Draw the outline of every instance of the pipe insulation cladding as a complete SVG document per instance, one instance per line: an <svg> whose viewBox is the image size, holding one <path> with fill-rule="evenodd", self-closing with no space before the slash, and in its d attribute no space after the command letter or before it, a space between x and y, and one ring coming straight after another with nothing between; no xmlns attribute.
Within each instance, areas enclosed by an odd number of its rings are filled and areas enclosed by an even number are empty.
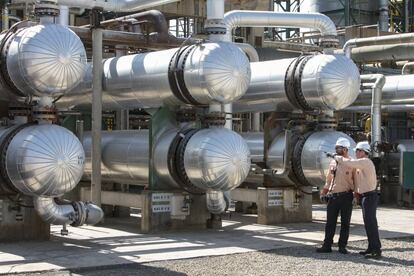
<svg viewBox="0 0 414 276"><path fill-rule="evenodd" d="M142 108L153 108L168 105L190 105L203 106L214 102L219 103L228 103L238 99L244 95L250 83L250 63L245 54L235 45L231 43L206 43L187 46L181 48L126 56L108 59L104 61L103 93L103 109L108 110ZM89 109L91 102L91 70L88 70L84 82L80 87L59 100L55 105L60 108L72 108Z"/></svg>
<svg viewBox="0 0 414 276"><path fill-rule="evenodd" d="M183 130L171 129L162 134L154 143L153 156L153 165L159 186L167 188L180 188L192 193L203 193L210 190L221 191L226 191L234 189L244 181L250 171L250 152L246 143L241 136L230 130L219 128L212 129L187 129ZM137 131L118 131L104 132L102 142L102 179L106 182L136 185L147 185L149 181L149 133L146 129ZM90 133L85 133L83 144L87 156L91 149L91 138ZM86 162L84 179L89 181L91 173L91 160L87 157Z"/></svg>
<svg viewBox="0 0 414 276"><path fill-rule="evenodd" d="M356 65L348 58L341 55L329 55L322 54L318 55L311 55L290 59L285 59L251 63L252 76L249 88L244 96L233 104L233 110L238 113L253 112L287 111L288 112L295 110L312 111L317 110L321 111L338 110L345 108L351 105L358 96L360 88L360 74Z"/></svg>
<svg viewBox="0 0 414 276"><path fill-rule="evenodd" d="M73 133L61 126L45 124L38 125L32 124L18 125L0 129L0 191L9 194L21 193L28 196L34 197L35 208L38 213L46 222L62 224L66 223L78 226L84 223L93 224L98 223L103 215L102 210L98 207L91 203L75 202L59 204L55 202L55 199L74 189L83 175L85 154L81 143Z"/></svg>
<svg viewBox="0 0 414 276"><path fill-rule="evenodd" d="M79 37L72 31L66 27L58 24L47 24L29 27L3 33L0 35L1 55L2 62L0 68L1 87L0 100L6 100L13 99L17 97L46 96L55 98L66 94L66 93L79 85L83 79L87 68L87 61L86 52L83 44Z"/></svg>

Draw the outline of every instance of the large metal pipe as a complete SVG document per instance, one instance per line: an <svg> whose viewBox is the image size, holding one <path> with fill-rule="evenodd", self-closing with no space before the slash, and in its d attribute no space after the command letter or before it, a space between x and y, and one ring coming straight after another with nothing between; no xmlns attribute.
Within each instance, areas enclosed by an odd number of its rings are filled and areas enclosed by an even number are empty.
<svg viewBox="0 0 414 276"><path fill-rule="evenodd" d="M78 36L66 27L58 24L48 24L46 25L38 25L17 30L12 27L7 33L3 33L0 37L1 44L3 45L1 54L4 60L0 76L2 80L1 85L1 90L8 91L9 96L16 98L16 97L47 96L56 98L65 94L81 83L87 67L86 52L81 41Z"/></svg>
<svg viewBox="0 0 414 276"><path fill-rule="evenodd" d="M242 183L248 174L250 166L250 153L247 145L241 136L227 129L216 128L198 130L192 129L180 130L172 129L164 133L154 142L153 167L158 180L157 185L166 189L171 188L175 189L181 188L191 192L204 192L208 190L225 191L233 189ZM149 171L149 133L146 129L138 131L119 131L103 132L102 149L102 174L104 182L138 185L148 185ZM89 180L91 173L91 164L88 155L91 149L91 133L85 133L83 144L86 154L86 160L84 180Z"/></svg>
<svg viewBox="0 0 414 276"><path fill-rule="evenodd" d="M102 218L102 210L91 203L75 202L67 202L57 205L54 199L62 196L77 186L83 173L85 154L80 142L73 133L63 127L45 124L40 125L26 124L0 129L0 191L4 191L9 194L18 193L34 197L35 209L45 222L61 224L73 222L76 227L86 223L94 224ZM84 206L85 208L74 208L73 206Z"/></svg>
<svg viewBox="0 0 414 276"><path fill-rule="evenodd" d="M247 112L289 111L302 109L306 111L321 110L338 110L351 105L358 96L360 83L359 71L355 64L349 59L340 55L315 55L313 56L302 56L298 58L251 63L252 75L249 88L244 96L233 104L234 112L242 113Z"/></svg>
<svg viewBox="0 0 414 276"><path fill-rule="evenodd" d="M237 10L228 12L224 16L224 20L227 30L224 36L225 41L232 41L232 31L237 27L299 27L316 29L320 31L322 36L321 45L329 47L338 43L336 37L337 36L336 27L330 18L323 14L317 13L297 13L291 12L287 13L281 12L257 11L242 11Z"/></svg>
<svg viewBox="0 0 414 276"><path fill-rule="evenodd" d="M382 90L382 99L381 104L386 106L399 105L407 105L414 104L414 75L397 75L393 76L385 76L385 82L384 86ZM363 90L359 95L356 100L352 105L351 108L361 106L371 106L372 100L372 90Z"/></svg>
<svg viewBox="0 0 414 276"><path fill-rule="evenodd" d="M103 108L108 110L159 107L165 105L207 105L211 103L228 103L240 98L245 92L250 82L250 64L245 54L236 46L230 43L208 43L204 44L192 45L176 49L112 58L104 61L103 100ZM57 102L56 107L65 107L90 108L91 100L88 82L91 78L89 70L86 75L86 79L82 85L86 86L86 90L79 88Z"/></svg>
<svg viewBox="0 0 414 276"><path fill-rule="evenodd" d="M275 175L273 176L281 186L282 184L291 185L318 186L324 185L330 161L326 156L325 152L333 152L335 148L335 144L338 138L343 137L348 139L351 143L351 148L355 148L355 143L352 138L342 132L330 131L320 131L306 134L297 139L295 143L291 145L292 150L291 155L290 171L293 172L288 177ZM280 133L273 141L269 149L266 163L268 168L278 171L283 170L285 162L286 138L284 133ZM353 150L349 153L353 156Z"/></svg>
<svg viewBox="0 0 414 276"><path fill-rule="evenodd" d="M381 112L382 90L385 83L385 79L384 75L380 74L373 74L369 75L361 75L361 81L363 85L368 83L371 85L372 93L371 118L371 143L374 149L381 141ZM373 157L380 157L380 152L373 151Z"/></svg>
<svg viewBox="0 0 414 276"><path fill-rule="evenodd" d="M97 8L101 8L106 11L119 12L135 12L141 10L148 9L157 6L172 3L178 2L181 0L57 0L57 4L64 5L70 7L84 8L88 9ZM26 4L29 2L34 3L37 1L31 0L14 0L15 3L21 3Z"/></svg>
<svg viewBox="0 0 414 276"><path fill-rule="evenodd" d="M388 60L407 60L411 59L412 55L414 39L414 33L407 33L405 34L400 34L363 38L357 38L348 40L343 47L343 52L349 57L358 62L368 62ZM340 50L335 52L339 54Z"/></svg>

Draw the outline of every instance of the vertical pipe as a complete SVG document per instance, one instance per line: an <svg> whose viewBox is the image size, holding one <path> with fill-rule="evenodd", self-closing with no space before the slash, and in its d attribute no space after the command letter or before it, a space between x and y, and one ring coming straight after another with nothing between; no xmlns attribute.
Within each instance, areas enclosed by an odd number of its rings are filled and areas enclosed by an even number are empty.
<svg viewBox="0 0 414 276"><path fill-rule="evenodd" d="M4 8L2 10L2 30L4 31L9 29L9 14L7 4L5 4Z"/></svg>
<svg viewBox="0 0 414 276"><path fill-rule="evenodd" d="M405 27L405 31L407 34L410 30L409 25L409 2L412 0L405 0L404 3L404 7L405 7L404 11Z"/></svg>
<svg viewBox="0 0 414 276"><path fill-rule="evenodd" d="M252 113L252 130L255 132L260 132L261 120L260 121L261 117L261 113L259 112L254 112L256 113Z"/></svg>
<svg viewBox="0 0 414 276"><path fill-rule="evenodd" d="M388 11L389 13L388 4L388 0L380 0L379 3L379 27L380 31L388 32L388 26L389 16Z"/></svg>
<svg viewBox="0 0 414 276"><path fill-rule="evenodd" d="M84 121L82 120L77 120L76 122L76 126L75 133L80 142L83 143L84 131Z"/></svg>
<svg viewBox="0 0 414 276"><path fill-rule="evenodd" d="M64 26L68 26L69 24L69 6L59 5L59 9L60 13L59 14L58 23Z"/></svg>
<svg viewBox="0 0 414 276"><path fill-rule="evenodd" d="M91 201L101 207L101 144L102 122L102 81L103 69L102 62L103 58L102 47L102 36L103 30L99 27L92 28L92 43L93 65L93 78L92 101L92 159L91 195Z"/></svg>

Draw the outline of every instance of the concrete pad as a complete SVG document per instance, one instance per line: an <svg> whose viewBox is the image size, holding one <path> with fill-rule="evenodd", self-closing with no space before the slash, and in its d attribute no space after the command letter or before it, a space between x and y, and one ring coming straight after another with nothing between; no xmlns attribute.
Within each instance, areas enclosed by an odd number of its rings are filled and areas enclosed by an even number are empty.
<svg viewBox="0 0 414 276"><path fill-rule="evenodd" d="M222 255L305 245L315 245L321 243L324 236L325 206L317 204L314 208L312 223L304 223L288 224L273 226L256 224L256 217L252 215L245 215L233 214L227 217L222 230L208 230L188 232L164 233L155 235L139 234L135 218L113 220L107 219L105 225L98 227L91 227L69 228L70 235L66 237L60 237L60 227L52 226L52 240L47 242L0 243L0 273L32 272L78 268L95 267L156 261ZM382 207L378 211L381 238L394 238L414 235L414 228L412 224L414 220L414 210L398 209ZM353 211L350 241L365 239L365 231L363 226L361 210L357 209Z"/></svg>

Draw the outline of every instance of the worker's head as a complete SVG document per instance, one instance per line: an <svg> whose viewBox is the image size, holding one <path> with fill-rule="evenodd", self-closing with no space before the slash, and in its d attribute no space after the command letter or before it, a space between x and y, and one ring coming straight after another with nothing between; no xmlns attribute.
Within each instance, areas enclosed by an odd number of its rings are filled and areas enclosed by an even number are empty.
<svg viewBox="0 0 414 276"><path fill-rule="evenodd" d="M340 155L341 156L347 156L348 154L349 149L351 145L349 140L345 138L341 137L336 141L335 148L336 154Z"/></svg>
<svg viewBox="0 0 414 276"><path fill-rule="evenodd" d="M367 158L371 152L371 148L369 143L367 142L369 141L362 141L364 142L359 142L356 146L355 150L356 152L356 156L358 159L363 158Z"/></svg>

